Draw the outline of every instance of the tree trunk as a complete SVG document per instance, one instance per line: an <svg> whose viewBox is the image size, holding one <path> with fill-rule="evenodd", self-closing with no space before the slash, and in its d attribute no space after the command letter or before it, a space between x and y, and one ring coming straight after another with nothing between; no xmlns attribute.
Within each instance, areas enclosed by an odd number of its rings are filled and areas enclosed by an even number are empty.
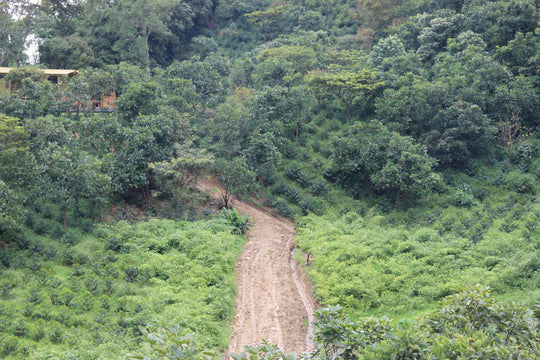
<svg viewBox="0 0 540 360"><path fill-rule="evenodd" d="M144 200L146 205L150 205L151 201L150 186L150 174L148 170L146 171L145 180L145 184L142 191L143 193Z"/></svg>
<svg viewBox="0 0 540 360"><path fill-rule="evenodd" d="M395 201L396 206L396 210L400 211L400 205L401 201L407 197L410 192L411 191L404 191L406 192L400 191L399 190L396 196L396 203Z"/></svg>
<svg viewBox="0 0 540 360"><path fill-rule="evenodd" d="M63 212L63 230L66 231L67 225L67 206L65 206Z"/></svg>

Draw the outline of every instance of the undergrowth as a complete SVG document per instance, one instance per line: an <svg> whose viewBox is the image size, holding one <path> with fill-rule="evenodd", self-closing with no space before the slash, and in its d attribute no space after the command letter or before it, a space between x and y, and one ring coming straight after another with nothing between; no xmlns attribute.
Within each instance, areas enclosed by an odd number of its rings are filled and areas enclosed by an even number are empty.
<svg viewBox="0 0 540 360"><path fill-rule="evenodd" d="M9 359L118 359L120 355L141 348L142 339L139 326L154 329L178 324L187 332L193 332L202 338L201 344L210 349L221 350L227 345L228 325L234 310L234 280L232 274L234 263L243 243L242 237L231 234L229 226L218 220L189 223L155 219L133 225L123 221L114 226L96 227L92 233L83 234L72 229L60 242L46 236L24 235L18 245L2 251L0 285L0 356Z"/></svg>

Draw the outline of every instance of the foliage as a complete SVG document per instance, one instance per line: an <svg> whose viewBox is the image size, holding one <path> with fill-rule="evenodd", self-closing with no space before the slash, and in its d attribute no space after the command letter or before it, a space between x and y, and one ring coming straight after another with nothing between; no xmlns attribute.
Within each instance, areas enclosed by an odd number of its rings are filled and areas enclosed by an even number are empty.
<svg viewBox="0 0 540 360"><path fill-rule="evenodd" d="M2 239L3 235L6 231L13 230L19 228L19 223L22 218L23 208L20 200L15 192L11 189L1 180L0 181L0 239Z"/></svg>
<svg viewBox="0 0 540 360"><path fill-rule="evenodd" d="M524 229L529 214L534 215L535 207L525 201L525 211L520 205L509 202L507 206L520 211L518 220L507 219L504 204L474 205L469 209L451 210L416 213L411 209L407 213L379 215L372 209L363 217L353 213L337 216L328 214L322 217L307 215L297 226L297 240L300 250L313 254L313 262L307 270L315 285L315 294L325 305L342 305L353 319L370 314L385 314L399 318L430 309L434 302L450 294L476 284L479 277L492 288L496 295L515 300L534 302L536 275L518 275L527 266L530 256L535 256L537 243L521 237L517 228ZM500 228L506 221L514 226L511 232L506 232L505 227Z"/></svg>
<svg viewBox="0 0 540 360"><path fill-rule="evenodd" d="M358 124L344 131L343 135L335 139L334 144L333 160L342 182L346 186L355 191L362 186L368 191L373 189L381 193L387 192L394 193L397 207L404 197L410 193L421 195L428 193L440 181L438 176L432 169L436 163L419 144L415 144L412 139L387 130L383 125L373 123L369 124Z"/></svg>
<svg viewBox="0 0 540 360"><path fill-rule="evenodd" d="M11 358L29 357L35 359L103 358L116 359L121 354L150 352L150 347L140 345L145 336L139 326L150 329L170 328L177 324L200 337L202 348L218 351L226 346L229 320L234 310L233 267L243 242L242 238L231 234L230 227L220 221L180 222L155 219L132 226L123 221L114 226L102 226L86 236L78 231L71 232L74 239L73 245L46 237L26 234L28 243L25 248L15 244L19 249L1 249L9 258L2 257L2 272L0 276L0 316L3 336L2 351L6 352L9 344ZM171 346L178 337L170 335ZM186 337L182 341L187 344L190 338Z"/></svg>
<svg viewBox="0 0 540 360"><path fill-rule="evenodd" d="M243 216L239 214L235 208L229 209L225 208L221 210L220 215L223 218L227 224L231 225L233 234L241 235L245 235L253 225L251 218L247 214Z"/></svg>
<svg viewBox="0 0 540 360"><path fill-rule="evenodd" d="M203 341L224 347L225 339L206 316L230 317L232 296L221 291L229 286L206 244L205 226L217 226L215 232L230 240L230 227L215 219L188 234L158 240L156 235L169 230L168 224L132 235L125 224L111 231L95 225L96 219L125 219L182 214L191 219L209 208L198 209L194 181L213 162L226 189L221 204L229 208L232 195L248 196L258 179L263 203L298 221L300 249L311 251L315 261L309 268L319 298L329 305L342 304L350 316L389 313L400 319L433 310L435 302L483 279L497 298L535 303L538 293L538 193L539 57L538 4L532 0L470 1L448 0L340 0L270 1L239 0L129 1L6 0L0 6L0 65L18 67L1 80L0 115L0 223L2 240L0 286L2 296L0 356L15 358L117 358L116 345L130 351L150 352L149 345L139 345L138 324L150 329L167 328L175 321L189 333L205 327ZM327 343L316 356L379 358L477 356L480 349L496 359L514 354L513 333L504 348L495 343L508 334L492 332L505 328L493 323L479 330L439 314L444 329L407 322L390 330L377 319L365 324L370 330L347 324L337 310L332 320L348 340L342 344ZM42 67L75 67L79 75L48 82ZM39 38L40 63L29 69L25 52L31 33ZM261 344L245 357L288 357L272 344ZM184 288L212 309L182 304L175 289ZM374 330L369 325L393 335L363 348L358 342ZM113 108L97 108L100 99L115 92L118 98ZM484 302L506 314L513 305L497 306L478 289ZM444 308L462 316L461 306ZM474 302L477 296L469 292L465 297ZM521 329L524 323L506 319ZM463 325L465 333L452 332Z"/></svg>
<svg viewBox="0 0 540 360"><path fill-rule="evenodd" d="M146 341L150 343L153 353L163 358L174 360L192 359L197 360L208 360L216 358L215 352L207 350L202 350L194 343L194 334L192 333L184 336L180 336L179 331L179 326L176 325L169 329L159 328L155 333L150 333L145 329L141 327L140 330ZM128 358L134 360L141 359L139 360L149 359L148 357L136 355L128 355Z"/></svg>
<svg viewBox="0 0 540 360"><path fill-rule="evenodd" d="M224 188L224 192L220 196L224 208L229 209L234 195L241 197L246 196L251 192L255 180L253 172L248 167L246 164L245 159L238 157L229 161L221 160L216 162L214 166L214 170L219 177L220 181Z"/></svg>
<svg viewBox="0 0 540 360"><path fill-rule="evenodd" d="M314 338L319 348L309 353L304 353L299 356L294 352L286 354L275 344L264 341L257 345L244 347L246 352L229 354L234 360L283 359L287 360L304 359L365 359L412 358L420 359L472 357L478 359L492 359L506 356L536 358L540 353L537 342L538 337L531 312L526 308L517 304L504 304L493 299L488 288L476 286L457 294L446 297L442 302L439 309L413 322L393 324L387 318L378 319L370 317L354 322L348 319L340 306L329 306L315 311ZM144 331L157 356L173 359L198 358L212 359L216 354L201 351L194 345L191 334L184 337L178 337L178 327L167 331L161 329L156 333L149 334ZM148 359L142 356L130 356L131 359Z"/></svg>
<svg viewBox="0 0 540 360"><path fill-rule="evenodd" d="M231 353L230 356L235 360L246 360L250 359L271 360L293 360L297 358L297 354L294 352L287 354L276 345L264 340L259 344L245 347L245 352L241 352L240 354Z"/></svg>
<svg viewBox="0 0 540 360"><path fill-rule="evenodd" d="M261 186L261 195L264 190L264 181L267 180L272 179L281 160L281 154L273 143L273 138L270 133L268 133L254 138L246 151L247 163L255 170L255 174L258 179Z"/></svg>
<svg viewBox="0 0 540 360"><path fill-rule="evenodd" d="M180 156L173 158L169 160L157 163L151 163L150 168L156 173L156 177L162 182L161 188L163 192L171 192L176 201L185 201L189 196L193 187L195 186L200 176L210 167L213 162L213 157L204 151L198 151L187 146L177 146L177 152Z"/></svg>
<svg viewBox="0 0 540 360"><path fill-rule="evenodd" d="M382 88L386 83L377 79L377 75L375 71L370 69L363 69L358 73L347 71L343 71L336 73L316 73L310 74L309 82L314 89L314 93L321 93L330 94L338 99L347 110L347 117L351 117L355 108L361 105L365 108L369 103L370 99L378 89Z"/></svg>
<svg viewBox="0 0 540 360"><path fill-rule="evenodd" d="M339 308L324 308L317 313L318 320L323 324L321 330L332 329L318 334L321 345L319 352L326 351L324 358L342 358L379 359L399 357L412 357L420 359L431 359L435 357L452 358L459 358L463 356L485 359L507 356L518 356L537 357L539 349L535 343L537 337L529 310L516 304L502 304L491 298L488 289L478 286L446 298L442 303L442 308L418 321L410 327L391 326L384 319L379 321L369 318L357 323L352 323L342 315Z"/></svg>

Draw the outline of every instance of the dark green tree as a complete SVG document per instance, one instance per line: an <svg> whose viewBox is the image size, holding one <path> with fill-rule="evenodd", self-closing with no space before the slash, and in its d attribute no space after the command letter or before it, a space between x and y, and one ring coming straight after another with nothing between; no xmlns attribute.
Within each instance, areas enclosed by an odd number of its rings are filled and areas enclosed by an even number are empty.
<svg viewBox="0 0 540 360"><path fill-rule="evenodd" d="M458 101L447 108L442 110L433 118L431 130L423 135L430 154L439 160L442 164L446 164L455 167L460 167L467 163L468 159L484 157L488 152L493 151L492 145L495 138L495 128L488 117L483 114L479 106L472 104Z"/></svg>
<svg viewBox="0 0 540 360"><path fill-rule="evenodd" d="M116 103L118 111L123 119L129 122L134 120L138 115L149 115L156 114L158 110L158 105L157 100L160 96L160 89L158 83L154 82L139 82L135 83L130 83L127 87L122 95L117 98Z"/></svg>
<svg viewBox="0 0 540 360"><path fill-rule="evenodd" d="M27 57L25 53L28 37L35 29L36 19L36 15L38 7L35 3L29 0L4 0L0 5L0 66L21 66L25 64Z"/></svg>
<svg viewBox="0 0 540 360"><path fill-rule="evenodd" d="M368 124L359 123L344 131L342 135L334 139L332 159L341 184L356 194L363 190L369 193L375 191L380 194L388 194L394 198L397 208L406 196L413 194L423 196L431 192L433 188L440 180L439 175L432 171L437 162L427 154L425 147L415 142L411 137L403 136L389 130L381 124L373 122Z"/></svg>
<svg viewBox="0 0 540 360"><path fill-rule="evenodd" d="M214 171L218 176L221 183L224 189L223 193L220 194L220 198L222 202L222 206L227 209L230 208L234 196L243 197L249 195L252 191L255 180L254 174L246 163L245 158L237 157L231 160L225 160L221 159L216 161L214 165Z"/></svg>
<svg viewBox="0 0 540 360"><path fill-rule="evenodd" d="M61 37L59 36L44 40L39 46L40 63L50 68L67 69L81 69L93 65L95 62L92 49L86 40L76 35L70 35L72 36Z"/></svg>
<svg viewBox="0 0 540 360"><path fill-rule="evenodd" d="M271 133L264 134L252 137L250 144L246 151L246 157L248 165L253 169L261 187L261 196L263 193L265 180L268 181L274 176L281 159L281 154L274 144L274 140Z"/></svg>

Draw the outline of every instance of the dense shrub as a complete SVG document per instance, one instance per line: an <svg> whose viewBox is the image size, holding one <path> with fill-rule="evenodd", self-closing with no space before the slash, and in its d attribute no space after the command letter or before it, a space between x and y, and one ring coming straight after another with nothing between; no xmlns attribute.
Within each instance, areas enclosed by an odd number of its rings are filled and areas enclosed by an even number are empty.
<svg viewBox="0 0 540 360"><path fill-rule="evenodd" d="M506 176L505 187L510 190L523 194L532 194L536 192L537 181L532 174L527 174L520 171L510 171Z"/></svg>
<svg viewBox="0 0 540 360"><path fill-rule="evenodd" d="M473 191L471 186L467 184L460 184L456 189L451 195L451 202L456 206L464 207L468 207L472 206L476 204L476 199L474 198Z"/></svg>

